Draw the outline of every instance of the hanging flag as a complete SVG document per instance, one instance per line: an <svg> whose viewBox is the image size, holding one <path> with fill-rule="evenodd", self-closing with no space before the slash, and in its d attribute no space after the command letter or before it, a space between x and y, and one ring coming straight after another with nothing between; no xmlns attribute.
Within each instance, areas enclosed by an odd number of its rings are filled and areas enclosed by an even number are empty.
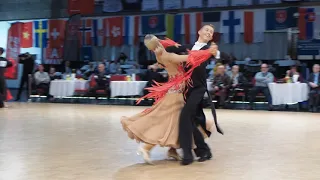
<svg viewBox="0 0 320 180"><path fill-rule="evenodd" d="M174 16L176 15L170 14L166 14L166 37L171 38L169 39L173 39L174 37Z"/></svg>
<svg viewBox="0 0 320 180"><path fill-rule="evenodd" d="M126 45L137 45L139 43L139 39L140 21L140 16L126 16L125 19L125 27L124 25L125 33L124 40Z"/></svg>
<svg viewBox="0 0 320 180"><path fill-rule="evenodd" d="M203 19L202 26L205 25L206 25L210 24L214 26L214 32L213 36L212 41L216 43L220 41L220 24L221 12L204 12L203 15Z"/></svg>
<svg viewBox="0 0 320 180"><path fill-rule="evenodd" d="M254 43L259 43L264 41L265 23L262 23L266 18L265 10L263 9L256 9L258 10L246 11L245 10L244 17L244 42L249 43L247 44Z"/></svg>
<svg viewBox="0 0 320 180"><path fill-rule="evenodd" d="M8 31L7 42L6 54L6 58L9 59L14 60L16 63L17 65L18 61L18 56L20 53L20 48L21 46L20 41L23 25L23 23L17 22L16 23L12 23L11 26ZM16 68L13 72L13 74L9 74L11 75L5 73L5 77L9 79L17 79L18 66L16 66Z"/></svg>
<svg viewBox="0 0 320 180"><path fill-rule="evenodd" d="M69 0L68 3L68 11L69 15L79 14L86 15L90 15L94 13L94 5L95 1L93 0Z"/></svg>
<svg viewBox="0 0 320 180"><path fill-rule="evenodd" d="M44 49L44 59L43 63L46 64L61 64L61 63L63 60L63 47L59 47L55 48L48 47Z"/></svg>
<svg viewBox="0 0 320 180"><path fill-rule="evenodd" d="M113 18L108 18L108 35L110 38L110 45L113 46L121 46L123 43L123 17L111 17Z"/></svg>
<svg viewBox="0 0 320 180"><path fill-rule="evenodd" d="M93 45L96 46L106 46L107 38L107 18L100 18L98 19L94 19L93 21L92 30L93 28L92 33Z"/></svg>
<svg viewBox="0 0 320 180"><path fill-rule="evenodd" d="M57 48L62 47L64 42L65 32L66 21L64 20L49 20L49 28L48 37L49 41L48 43L48 47L53 48Z"/></svg>
<svg viewBox="0 0 320 180"><path fill-rule="evenodd" d="M176 14L174 17L174 32L173 37L174 41L182 43L181 42L182 38L182 33L183 35L182 30L183 29L182 26L183 21L182 18L183 18L182 14Z"/></svg>
<svg viewBox="0 0 320 180"><path fill-rule="evenodd" d="M35 43L34 47L43 48L47 47L47 39L48 25L48 21L46 20L41 20L39 21L34 21L34 31Z"/></svg>
<svg viewBox="0 0 320 180"><path fill-rule="evenodd" d="M198 31L201 29L202 25L202 13L187 13L189 14L184 14L184 29L185 39L185 43L188 44L196 42L196 40L198 36Z"/></svg>
<svg viewBox="0 0 320 180"><path fill-rule="evenodd" d="M129 11L133 12L131 11L137 12L141 11L141 8L142 4L141 0L122 0L121 3L122 1L123 10L125 11Z"/></svg>
<svg viewBox="0 0 320 180"><path fill-rule="evenodd" d="M294 18L294 14L298 12L298 8L296 7L289 7L291 8L273 9L267 9L266 12L266 30L281 30L286 29L292 27L297 27L297 21L295 17Z"/></svg>
<svg viewBox="0 0 320 180"><path fill-rule="evenodd" d="M155 34L165 32L165 15L161 14L163 15L154 15L142 16L141 19L142 30L142 34Z"/></svg>
<svg viewBox="0 0 320 180"><path fill-rule="evenodd" d="M239 11L223 11L221 15L221 20L220 33L223 33L224 41L226 43L235 43L240 41L240 33L243 33L243 11Z"/></svg>
<svg viewBox="0 0 320 180"><path fill-rule="evenodd" d="M82 19L81 21L81 25L79 29L79 33L80 33L81 40L80 42L82 46L88 46L92 45L92 38L91 40L92 34L92 19Z"/></svg>
<svg viewBox="0 0 320 180"><path fill-rule="evenodd" d="M66 24L65 33L65 37L63 49L63 60L66 61L78 61L79 59L79 54L80 40L78 32L81 22L81 15L77 14L79 15L74 15L70 17Z"/></svg>
<svg viewBox="0 0 320 180"><path fill-rule="evenodd" d="M316 19L316 15L314 11L314 8L299 8L299 17L298 21L299 35L299 39L304 40L308 40L313 39L314 35L314 23Z"/></svg>
<svg viewBox="0 0 320 180"><path fill-rule="evenodd" d="M27 23L23 23L22 27L21 42L21 48L29 48L33 46L33 22L25 22Z"/></svg>

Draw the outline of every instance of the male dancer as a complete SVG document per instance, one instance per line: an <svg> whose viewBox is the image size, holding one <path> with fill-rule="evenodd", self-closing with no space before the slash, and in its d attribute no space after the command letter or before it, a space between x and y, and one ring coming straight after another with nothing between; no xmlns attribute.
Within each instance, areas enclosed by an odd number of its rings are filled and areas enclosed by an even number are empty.
<svg viewBox="0 0 320 180"><path fill-rule="evenodd" d="M3 108L4 106L4 101L6 100L7 96L6 97L7 93L6 83L4 75L5 71L5 68L13 66L12 65L12 63L5 58L1 57L0 58L0 108ZM3 48L0 48L0 57L3 54L4 50Z"/></svg>
<svg viewBox="0 0 320 180"><path fill-rule="evenodd" d="M216 127L218 132L222 134L223 133L218 124L216 118L216 113L211 99L210 94L207 89L207 85L206 78L207 78L206 67L209 62L209 58L207 62L202 63L199 67L195 68L191 77L192 81L192 87L189 88L186 95L186 103L184 107L181 112L180 118L179 131L179 139L180 145L183 150L183 159L181 163L183 165L187 165L193 163L192 146L192 135L193 135L197 148L195 152L198 157L200 157L198 161L201 162L211 159L212 155L209 147L205 142L203 136L196 126L201 125L206 130L206 121L202 106L203 98L206 91L211 102L211 107L215 122ZM165 49L169 52L180 53L187 52L187 50L204 50L209 48L208 42L211 40L214 32L214 28L213 25L204 25L198 32L199 37L197 42L193 45L178 46L172 46ZM217 51L214 59L228 59L228 54L218 51ZM208 131L205 131L209 137L212 134Z"/></svg>

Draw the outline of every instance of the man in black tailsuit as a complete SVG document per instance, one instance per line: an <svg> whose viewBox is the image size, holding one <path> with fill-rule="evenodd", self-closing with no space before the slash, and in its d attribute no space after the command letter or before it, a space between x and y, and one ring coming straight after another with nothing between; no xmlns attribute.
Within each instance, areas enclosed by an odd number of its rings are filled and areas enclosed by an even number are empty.
<svg viewBox="0 0 320 180"><path fill-rule="evenodd" d="M23 64L23 70L22 75L18 92L17 96L15 100L15 101L19 101L20 99L21 94L23 90L24 85L27 84L27 98L29 95L29 90L28 86L29 82L29 74L33 74L34 67L35 63L35 61L31 54L27 53L21 54L19 56L19 63L22 64Z"/></svg>
<svg viewBox="0 0 320 180"><path fill-rule="evenodd" d="M206 62L202 63L199 67L195 68L191 77L192 79L192 87L189 87L186 96L186 103L184 107L181 112L180 118L179 131L179 141L180 145L183 150L183 159L181 163L183 165L187 165L192 163L194 159L192 153L192 135L194 138L197 149L195 149L195 153L199 159L198 161L201 162L211 159L212 155L210 149L204 140L203 136L197 127L200 125L205 131L208 136L212 134L206 130L206 119L203 110L204 95L207 91L211 105L212 113L214 117L216 128L219 133L223 134L217 122L215 109L211 99L210 94L207 89L207 80L206 66L209 64L210 60L209 58ZM211 41L214 31L213 25L204 25L198 32L199 37L197 42L193 45L175 46L167 47L166 50L173 53L180 54L189 50L204 50L209 48L210 44L207 43ZM217 50L216 54L214 58L218 60L221 59L229 59L229 56L225 53L221 52Z"/></svg>
<svg viewBox="0 0 320 180"><path fill-rule="evenodd" d="M12 65L12 63L5 58L1 57L0 58L0 108L3 108L4 106L4 102L6 99L7 88L6 87L6 81L4 76L5 72L5 68L13 66ZM4 50L3 48L0 48L0 57L3 54Z"/></svg>

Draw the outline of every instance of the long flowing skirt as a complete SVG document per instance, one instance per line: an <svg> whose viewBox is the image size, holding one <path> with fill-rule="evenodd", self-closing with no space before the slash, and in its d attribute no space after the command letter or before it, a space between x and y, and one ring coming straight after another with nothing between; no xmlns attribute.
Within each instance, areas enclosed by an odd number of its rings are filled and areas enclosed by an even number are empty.
<svg viewBox="0 0 320 180"><path fill-rule="evenodd" d="M176 148L180 148L178 140L179 126L179 121L180 113L185 103L182 93L167 93L163 99L153 106L146 112L142 112L131 117L122 117L121 120L122 125L125 131L127 131L128 135L131 139L135 139L137 142L141 142L151 144L163 146ZM195 145L192 146L195 148ZM212 126L212 124L208 126Z"/></svg>

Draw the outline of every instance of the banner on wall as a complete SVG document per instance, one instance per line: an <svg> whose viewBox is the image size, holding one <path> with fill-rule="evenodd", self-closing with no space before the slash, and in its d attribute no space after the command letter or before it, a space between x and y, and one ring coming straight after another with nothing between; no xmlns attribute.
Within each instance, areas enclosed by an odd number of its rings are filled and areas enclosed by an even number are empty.
<svg viewBox="0 0 320 180"><path fill-rule="evenodd" d="M314 40L300 40L298 41L297 50L297 54L300 55L320 55L320 40L312 39Z"/></svg>
<svg viewBox="0 0 320 180"><path fill-rule="evenodd" d="M208 7L225 7L229 6L229 0L208 0Z"/></svg>
<svg viewBox="0 0 320 180"><path fill-rule="evenodd" d="M188 8L202 8L203 6L203 0L184 0L184 4L183 8L187 9Z"/></svg>
<svg viewBox="0 0 320 180"><path fill-rule="evenodd" d="M320 39L320 8L318 7L314 8L299 8L298 28L299 28L299 39L303 40L312 39Z"/></svg>
<svg viewBox="0 0 320 180"><path fill-rule="evenodd" d="M18 56L20 53L21 44L20 43L21 39L21 35L23 26L23 23L18 22L16 23L12 23L11 26L8 31L7 43L6 54L6 58L9 59L14 60L18 65ZM5 74L5 77L9 79L17 79L18 66L16 66L16 68L13 72L13 76L9 76L8 74Z"/></svg>
<svg viewBox="0 0 320 180"><path fill-rule="evenodd" d="M79 53L80 41L78 34L78 30L80 26L81 22L81 15L77 14L79 15L74 15L70 17L66 24L65 37L63 49L63 60L66 61L75 61L79 60Z"/></svg>
<svg viewBox="0 0 320 180"><path fill-rule="evenodd" d="M69 0L68 3L68 11L69 15L80 14L85 15L89 15L94 13L94 6L95 0Z"/></svg>
<svg viewBox="0 0 320 180"><path fill-rule="evenodd" d="M266 30L279 30L286 29L292 27L296 27L297 25L297 21L295 17L294 18L294 14L298 12L298 8L296 7L289 7L291 8L272 9L267 9L266 12Z"/></svg>
<svg viewBox="0 0 320 180"><path fill-rule="evenodd" d="M252 0L231 0L231 5L234 6L247 6L252 5Z"/></svg>
<svg viewBox="0 0 320 180"><path fill-rule="evenodd" d="M163 6L164 10L180 9L181 9L182 5L182 1L179 1L175 0L177 1L169 0L163 0Z"/></svg>
<svg viewBox="0 0 320 180"><path fill-rule="evenodd" d="M103 8L103 12L118 12L123 10L122 2L119 0L104 0Z"/></svg>
<svg viewBox="0 0 320 180"><path fill-rule="evenodd" d="M142 10L145 11L155 11L159 10L159 0L143 0L142 3Z"/></svg>
<svg viewBox="0 0 320 180"><path fill-rule="evenodd" d="M221 12L221 20L220 33L222 33L224 34L223 38L225 43L236 43L240 41L240 34L243 33L244 29L244 22L243 11L239 10L237 11L225 11Z"/></svg>
<svg viewBox="0 0 320 180"><path fill-rule="evenodd" d="M259 0L259 4L280 4L281 2L281 0Z"/></svg>

